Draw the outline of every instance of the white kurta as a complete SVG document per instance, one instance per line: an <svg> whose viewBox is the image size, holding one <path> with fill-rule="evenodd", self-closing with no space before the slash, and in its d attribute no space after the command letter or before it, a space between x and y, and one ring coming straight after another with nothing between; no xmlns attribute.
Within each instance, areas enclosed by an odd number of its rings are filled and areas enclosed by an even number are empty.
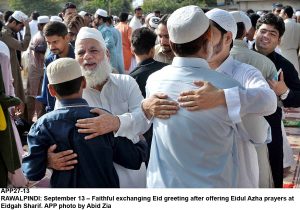
<svg viewBox="0 0 300 210"><path fill-rule="evenodd" d="M259 136L263 136L266 142L271 140L271 131L269 126L264 126L263 130L260 127L265 124L267 124L266 120L261 116L268 115L276 110L277 104L276 94L270 89L268 84L261 74L259 70L250 65L242 63L229 56L216 70L225 74L240 82L241 85L246 88L245 90L239 89L242 94L241 101L241 109L243 109L245 114L251 113L250 117L256 116L257 120L253 121L251 126L253 130L248 130L250 127L243 128L244 119L241 123L237 123L240 134L240 138L238 142L239 162L239 170L238 187L249 187L253 188L259 186L259 170L257 154L254 143L265 143L249 136L253 131L258 132ZM247 109L244 109L243 98L247 98L248 103L253 104L249 113L247 113ZM258 106L254 104L261 104Z"/></svg>
<svg viewBox="0 0 300 210"><path fill-rule="evenodd" d="M282 56L283 56L293 64L299 75L299 67L298 54L297 50L299 49L300 45L300 24L295 22L293 19L287 19L283 22L285 22L285 31L281 39L281 42L279 46L281 50Z"/></svg>
<svg viewBox="0 0 300 210"><path fill-rule="evenodd" d="M143 99L139 86L133 78L127 75L115 74L110 74L108 81L100 92L91 88L84 88L83 97L91 107L99 107L105 109L113 114L118 116L120 120L120 128L115 134L115 136L121 136L126 137L134 142L139 142L139 136L149 129L150 126L147 121L141 108L141 102ZM117 164L114 164L119 177L120 185L121 188L137 188L146 186L146 168L144 163L139 170L133 170L127 169Z"/></svg>

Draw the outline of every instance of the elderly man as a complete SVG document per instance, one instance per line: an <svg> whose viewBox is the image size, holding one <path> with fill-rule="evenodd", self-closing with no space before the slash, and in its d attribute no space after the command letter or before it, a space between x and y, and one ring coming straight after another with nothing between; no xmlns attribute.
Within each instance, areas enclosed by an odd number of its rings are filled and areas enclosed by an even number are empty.
<svg viewBox="0 0 300 210"><path fill-rule="evenodd" d="M98 109L92 111L101 115L98 117L78 120L79 133L89 133L87 139L113 131L116 136L122 136L132 140L135 143L140 140L140 136L147 131L150 126L145 117L140 105L143 98L138 86L134 79L127 75L112 74L111 69L106 52L107 48L103 40L100 32L95 29L83 27L77 36L75 47L76 60L80 63L83 73L87 81L87 87L83 93L83 98L87 101L90 106L96 107L100 107L112 113L112 115ZM133 170L127 169L115 163L120 182L120 187L136 188L146 186L146 168L144 163L139 170ZM62 157L72 151L67 151L56 154L50 154L54 157L50 161L50 166L62 170L73 168L67 165L76 163L76 161L62 162ZM65 159L71 159L75 157L74 153ZM52 147L49 151L53 151L56 147Z"/></svg>
<svg viewBox="0 0 300 210"><path fill-rule="evenodd" d="M294 11L292 7L290 6L284 6L281 11L279 15L284 21L285 25L285 31L282 37L280 42L279 47L283 56L284 57L292 63L297 71L299 77L299 69L298 52L300 45L300 24L297 23L292 19Z"/></svg>
<svg viewBox="0 0 300 210"><path fill-rule="evenodd" d="M171 64L174 57L175 56L173 52L170 47L169 40L169 35L167 27L167 22L170 15L168 14L167 14L163 16L159 22L157 29L155 31L159 39L159 45L158 43L155 47L155 51L154 60L165 63L170 64Z"/></svg>
<svg viewBox="0 0 300 210"><path fill-rule="evenodd" d="M217 98L220 105L213 109L190 112L184 109L180 109L177 114L166 120L162 119L154 119L153 124L153 134L152 145L150 153L150 159L147 171L147 187L236 187L238 173L236 143L236 126L232 122L225 106L223 106L225 98L224 92L218 90L215 94L222 97ZM171 100L176 101L182 91L189 89L196 89L192 81L201 79L210 82L220 88L238 88L238 82L217 72L210 70L206 60L210 58L212 54L212 43L216 42L215 36L210 35L216 33L215 29L210 27L209 19L205 15L203 11L197 6L187 6L176 10L170 17L168 21L168 28L170 39L170 45L176 56L171 65L167 66L151 75L147 82L146 91L148 96L158 92L163 92L167 94Z"/></svg>

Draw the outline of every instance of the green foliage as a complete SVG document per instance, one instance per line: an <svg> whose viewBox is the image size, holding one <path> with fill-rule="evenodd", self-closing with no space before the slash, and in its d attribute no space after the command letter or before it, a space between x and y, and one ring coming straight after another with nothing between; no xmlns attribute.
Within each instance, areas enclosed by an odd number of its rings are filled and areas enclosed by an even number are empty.
<svg viewBox="0 0 300 210"><path fill-rule="evenodd" d="M34 11L36 10L37 11L42 15L51 15L58 14L62 9L63 5L62 1L58 1L40 0L9 0L9 8L11 8L13 10L20 10L29 15Z"/></svg>
<svg viewBox="0 0 300 210"><path fill-rule="evenodd" d="M168 13L172 13L175 10L183 6L192 5L196 5L202 7L206 7L207 5L205 0L144 0L144 3L142 7L144 11L146 14L154 11L155 10L160 10L162 14ZM215 0L210 0L213 1Z"/></svg>

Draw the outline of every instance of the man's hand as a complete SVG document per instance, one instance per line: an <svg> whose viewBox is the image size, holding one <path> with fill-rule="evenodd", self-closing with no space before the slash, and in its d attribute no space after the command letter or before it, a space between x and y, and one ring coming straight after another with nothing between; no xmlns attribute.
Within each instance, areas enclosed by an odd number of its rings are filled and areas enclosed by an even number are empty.
<svg viewBox="0 0 300 210"><path fill-rule="evenodd" d="M112 132L117 132L120 126L120 121L118 117L111 114L103 110L96 108L90 111L91 113L95 113L100 115L96 117L77 120L76 126L79 128L78 131L79 133L90 134L85 137L86 140L88 140L107 133Z"/></svg>
<svg viewBox="0 0 300 210"><path fill-rule="evenodd" d="M144 99L142 104L142 108L147 118L150 119L152 116L158 118L162 119L166 119L170 118L170 115L172 115L176 114L179 109L178 103L174 101L168 100L167 101L168 96L166 94L160 93L158 93L153 95L148 98Z"/></svg>
<svg viewBox="0 0 300 210"><path fill-rule="evenodd" d="M190 111L194 111L202 109L209 109L222 105L226 105L225 94L224 96L224 91L215 87L210 83L205 81L195 81L194 84L200 88L196 90L186 91L181 93L179 99L178 97L178 102L180 102L180 106L185 108Z"/></svg>
<svg viewBox="0 0 300 210"><path fill-rule="evenodd" d="M284 75L282 70L281 73L279 75L279 81L273 80L268 80L268 82L270 86L271 89L274 90L275 94L278 96L279 96L286 92L288 88L285 83L284 80Z"/></svg>
<svg viewBox="0 0 300 210"><path fill-rule="evenodd" d="M77 154L73 153L73 151L72 150L68 150L56 153L54 153L55 150L57 146L56 145L52 145L48 150L48 159L47 157L48 163L48 168L52 168L56 170L70 170L74 168L74 165L78 163L78 161L73 159L77 157Z"/></svg>

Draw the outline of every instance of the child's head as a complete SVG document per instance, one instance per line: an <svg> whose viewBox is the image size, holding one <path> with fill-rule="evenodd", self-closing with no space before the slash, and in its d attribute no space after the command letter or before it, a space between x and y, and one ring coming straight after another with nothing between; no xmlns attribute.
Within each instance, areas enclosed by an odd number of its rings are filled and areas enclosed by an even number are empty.
<svg viewBox="0 0 300 210"><path fill-rule="evenodd" d="M48 65L47 70L47 75L49 82L48 88L51 95L54 96L59 99L62 98L71 97L69 96L75 95L76 98L81 97L81 94L84 87L85 89L85 80L83 76L82 75L81 69L79 64L75 59L69 58L61 58L54 61Z"/></svg>

